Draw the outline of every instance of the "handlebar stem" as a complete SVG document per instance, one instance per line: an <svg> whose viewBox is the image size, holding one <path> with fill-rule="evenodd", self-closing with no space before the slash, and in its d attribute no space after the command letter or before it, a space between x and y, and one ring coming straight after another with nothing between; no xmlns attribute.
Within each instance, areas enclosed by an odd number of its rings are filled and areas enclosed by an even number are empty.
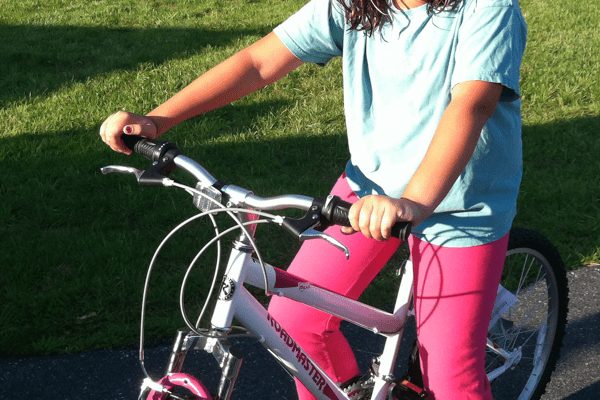
<svg viewBox="0 0 600 400"><path fill-rule="evenodd" d="M222 187L221 191L229 197L228 201L233 204L237 206L242 207L248 206L247 199L251 194L252 196L252 191L235 185L226 185Z"/></svg>

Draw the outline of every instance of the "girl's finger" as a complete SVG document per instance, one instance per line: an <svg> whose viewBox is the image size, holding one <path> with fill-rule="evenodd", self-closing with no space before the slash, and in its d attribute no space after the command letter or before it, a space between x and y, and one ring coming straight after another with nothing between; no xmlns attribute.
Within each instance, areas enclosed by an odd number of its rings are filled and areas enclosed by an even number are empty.
<svg viewBox="0 0 600 400"><path fill-rule="evenodd" d="M382 212L379 205L379 207L374 207L371 213L370 219L369 230L372 237L377 240L382 240L383 238L381 230L382 226Z"/></svg>
<svg viewBox="0 0 600 400"><path fill-rule="evenodd" d="M388 240L391 236L391 230L392 226L395 222L395 219L389 215L390 214L386 212L383 216L382 220L381 221L381 233L383 240Z"/></svg>
<svg viewBox="0 0 600 400"><path fill-rule="evenodd" d="M351 227L348 227L342 226L341 228L341 232L346 235L350 235L355 233L358 232Z"/></svg>
<svg viewBox="0 0 600 400"><path fill-rule="evenodd" d="M371 219L372 209L368 204L364 204L360 211L360 214L358 218L358 225L360 230L364 236L368 238L372 238L370 226L371 226Z"/></svg>
<svg viewBox="0 0 600 400"><path fill-rule="evenodd" d="M123 133L129 135L142 135L143 131L142 125L138 124L128 124L123 127Z"/></svg>

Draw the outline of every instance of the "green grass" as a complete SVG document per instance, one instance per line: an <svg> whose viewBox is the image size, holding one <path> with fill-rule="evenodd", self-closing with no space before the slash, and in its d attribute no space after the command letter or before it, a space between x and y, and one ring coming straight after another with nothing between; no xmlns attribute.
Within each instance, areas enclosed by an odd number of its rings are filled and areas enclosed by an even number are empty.
<svg viewBox="0 0 600 400"><path fill-rule="evenodd" d="M99 167L110 164L128 164L144 169L145 163L137 157L127 158L110 151L99 140L98 128L105 117L120 109L144 113L161 103L204 71L265 34L306 1L257 0L151 1L0 1L0 141L0 354L8 356L72 352L133 344L136 339L143 281L151 255L164 235L195 210L185 194L173 189L139 188L131 176L101 176ZM573 3L550 6L528 0L522 4L529 26L529 43L522 71L525 171L516 225L539 230L557 244L569 269L600 262L600 180L598 172L600 109L600 55L594 49L600 41L599 5ZM234 104L174 128L168 137L222 180L246 186L262 196L289 193L324 195L341 172L348 155L345 138L339 60L324 68L306 65L282 80ZM178 283L187 264L198 247L208 236L206 225L199 224L177 236L167 249L151 285L149 333L152 338L165 337L182 325L177 309ZM285 265L293 255L298 243L271 227L260 227L258 241L265 256L272 264ZM390 302L389 271L365 296L372 303ZM205 276L212 274L211 264L198 268L198 293L205 291Z"/></svg>

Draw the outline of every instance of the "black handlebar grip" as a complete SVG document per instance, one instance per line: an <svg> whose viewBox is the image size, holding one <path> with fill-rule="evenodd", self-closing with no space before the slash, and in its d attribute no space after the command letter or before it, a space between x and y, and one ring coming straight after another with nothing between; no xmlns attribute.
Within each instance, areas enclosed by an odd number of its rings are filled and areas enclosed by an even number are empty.
<svg viewBox="0 0 600 400"><path fill-rule="evenodd" d="M177 150L177 146L174 144L169 142L152 139L148 139L140 136L132 135L127 135L123 134L121 138L126 146L136 153L141 155L151 161L157 161L161 159L166 152L173 149Z"/></svg>
<svg viewBox="0 0 600 400"><path fill-rule="evenodd" d="M135 147L136 144L144 138L140 136L134 135L130 135L122 134L121 138L126 147L135 152L136 152Z"/></svg>
<svg viewBox="0 0 600 400"><path fill-rule="evenodd" d="M411 231L411 222L399 221L392 226L391 232L391 236L394 237L398 238L404 241L407 241L410 235Z"/></svg>
<svg viewBox="0 0 600 400"><path fill-rule="evenodd" d="M335 204L333 204L333 208L331 212L331 222L334 224L349 227L351 226L348 217L349 211L352 205L351 203L338 199L334 198Z"/></svg>
<svg viewBox="0 0 600 400"><path fill-rule="evenodd" d="M352 205L351 203L342 200L338 200L334 205L331 215L331 222L338 225L346 226L350 226L350 223L348 217L349 210ZM409 236L411 232L411 222L399 221L393 225L391 232L391 236L400 239L404 241L408 240Z"/></svg>

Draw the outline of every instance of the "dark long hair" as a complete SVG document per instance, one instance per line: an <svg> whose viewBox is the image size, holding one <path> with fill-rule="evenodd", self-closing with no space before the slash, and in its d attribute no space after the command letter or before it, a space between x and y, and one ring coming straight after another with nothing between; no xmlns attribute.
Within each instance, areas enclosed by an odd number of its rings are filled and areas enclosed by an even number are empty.
<svg viewBox="0 0 600 400"><path fill-rule="evenodd" d="M370 36L375 30L380 28L387 20L389 13L391 13L391 0L337 0L344 9L346 18L351 30L365 31ZM426 0L428 12L432 13L436 13L444 11L451 11L456 9L462 0Z"/></svg>

